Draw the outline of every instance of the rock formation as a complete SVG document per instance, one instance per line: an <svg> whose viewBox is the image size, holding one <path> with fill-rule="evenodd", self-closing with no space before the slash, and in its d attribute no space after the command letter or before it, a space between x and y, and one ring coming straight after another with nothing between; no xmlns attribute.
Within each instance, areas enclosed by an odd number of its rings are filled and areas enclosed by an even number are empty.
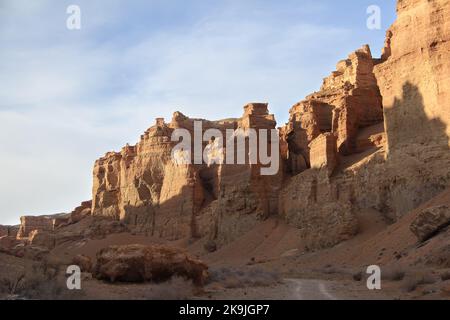
<svg viewBox="0 0 450 320"><path fill-rule="evenodd" d="M80 206L76 207L72 212L68 214L64 214L54 217L53 221L53 225L55 229L60 227L65 226L76 223L87 217L91 215L92 203L92 201L83 201Z"/></svg>
<svg viewBox="0 0 450 320"><path fill-rule="evenodd" d="M167 125L163 119L157 119L155 125L146 131L136 146L127 146L119 153L109 153L97 161L94 168L93 204L92 211L94 215L107 216L124 221L139 231L173 240L185 237L199 237L210 235L214 238L219 237L220 229L227 224L218 223L218 219L233 220L227 228L232 228L239 233L238 228L233 227L240 215L266 216L277 213L277 202L276 193L281 181L279 176L266 178L259 175L260 164L230 165L226 164L209 166L205 163L195 164L179 164L172 162L171 153L176 143L170 140L174 129L186 129L194 138L194 121L201 121L203 134L207 129L217 129L225 138L227 130L264 129L274 129L276 124L273 115L269 115L267 104L252 103L245 106L243 118L218 121L209 121L201 119L191 119L178 112L174 113L172 121ZM206 147L208 141L203 141L202 148ZM225 152L233 152L224 145ZM250 222L244 229L252 227ZM275 183L268 184L267 180Z"/></svg>
<svg viewBox="0 0 450 320"><path fill-rule="evenodd" d="M434 235L441 231L446 227L450 225L450 207L443 205L435 207L424 209L413 222L411 225L411 231L417 236L420 241L426 241Z"/></svg>
<svg viewBox="0 0 450 320"><path fill-rule="evenodd" d="M310 164L312 169L316 169L327 168L331 174L337 165L338 163L338 154L336 148L336 137L330 133L322 134L312 141L310 145Z"/></svg>
<svg viewBox="0 0 450 320"><path fill-rule="evenodd" d="M19 226L6 226L0 225L0 237L8 236L12 237L16 237L19 229Z"/></svg>
<svg viewBox="0 0 450 320"><path fill-rule="evenodd" d="M75 256L72 261L72 264L75 265L79 266L81 270L81 272L91 273L93 269L93 263L91 258L87 256L83 255L80 254Z"/></svg>
<svg viewBox="0 0 450 320"><path fill-rule="evenodd" d="M450 127L450 111L449 107L450 95L450 6L448 1L442 0L398 0L397 5L397 19L387 32L385 47L383 51L383 61L374 68L383 99L388 149L388 153L394 153L405 145L417 148L422 144L434 144L447 149L449 145Z"/></svg>
<svg viewBox="0 0 450 320"><path fill-rule="evenodd" d="M91 215L92 201L85 201L78 207L68 214L61 213L61 214L37 216L23 216L19 219L21 223L16 231L14 233L14 227L8 227L10 237L13 235L19 239L23 239L40 237L44 234L49 234L54 233L55 229L75 223L76 223Z"/></svg>
<svg viewBox="0 0 450 320"><path fill-rule="evenodd" d="M143 282L147 281L160 282L168 280L174 276L182 277L188 280L192 280L195 285L202 286L208 276L207 267L204 263L192 257L187 253L180 249L161 246L127 245L125 246L111 246L100 250L97 254L97 261L94 272L95 277L113 282L117 281L132 282Z"/></svg>
<svg viewBox="0 0 450 320"><path fill-rule="evenodd" d="M448 150L449 123L448 92L449 63L448 54L448 17L449 3L445 1L398 0L398 19L387 33L386 42L381 59L374 59L368 46L363 46L338 63L335 71L323 81L320 91L313 93L291 108L289 122L279 129L281 169L276 176L263 176L259 174L260 165L237 165L177 164L171 161L171 152L175 143L170 140L174 129L185 129L192 134L194 130L194 121L201 120L203 132L214 127L224 135L227 130L275 128L275 118L268 113L267 104L252 103L244 106L244 114L241 118L218 121L191 119L176 111L170 123L158 118L154 126L147 130L135 146L126 146L119 152L109 152L95 163L94 174L92 213L96 216L108 217L125 222L131 229L171 240L186 238L207 238L211 248L224 244L251 229L259 220L276 214L298 228L309 248L326 247L350 238L358 231L357 212L368 209L376 209L388 219L394 220L449 186L450 176L450 154ZM206 147L209 142L203 140L202 147Z"/></svg>
<svg viewBox="0 0 450 320"><path fill-rule="evenodd" d="M398 19L387 33L386 44L381 59L372 59L368 48L364 47L349 56L348 60L338 63L337 71L325 79L321 91L312 95L292 108L289 123L280 130L281 148L288 173L294 176L280 192L280 214L299 228L311 246L322 247L348 238L357 231L357 220L353 213L367 209L375 209L387 218L394 220L438 194L450 185L450 154L448 146L449 138L450 109L448 103L450 68L449 33L450 3L446 1L405 1L398 1ZM327 171L332 172L336 165L332 149L321 148L316 150L320 144L313 141L323 139L322 133L332 134L336 139L337 161L342 163L333 176L329 177L319 170L330 160ZM384 117L384 125L378 124Z"/></svg>
<svg viewBox="0 0 450 320"><path fill-rule="evenodd" d="M284 158L289 160L287 168L293 174L299 173L311 167L310 146L313 140L323 133L332 133L336 138L336 149L342 156L357 152L357 141L359 129L374 125L383 121L382 100L373 70L375 62L368 46L364 46L350 55L346 60L340 61L337 65L337 70L324 80L321 90L311 95L291 108L289 123L281 131L281 138L286 145Z"/></svg>
<svg viewBox="0 0 450 320"><path fill-rule="evenodd" d="M358 230L358 222L355 212L368 204L364 203L359 206L355 192L359 187L353 171L346 170L350 161L346 159L353 154L361 153L372 149L372 153L382 152L384 142L382 100L373 69L378 60L373 59L369 46L365 46L349 55L348 59L341 61L337 64L337 70L324 80L320 91L311 95L291 108L289 122L280 129L281 148L282 156L285 161L286 173L288 177L280 193L279 200L279 214L289 223L297 226L309 248L318 248L331 246L343 240L351 238ZM362 202L368 196L361 196ZM340 161L345 163L338 168Z"/></svg>
<svg viewBox="0 0 450 320"><path fill-rule="evenodd" d="M36 246L49 249L53 249L55 247L56 243L56 238L53 232L48 231L44 231L41 229L36 229L32 231L31 231L29 235L27 240L30 245Z"/></svg>
<svg viewBox="0 0 450 320"><path fill-rule="evenodd" d="M19 238L28 238L33 231L37 230L45 232L49 232L53 231L53 217L49 216L24 216L20 218L21 222L19 230L17 236Z"/></svg>
<svg viewBox="0 0 450 320"><path fill-rule="evenodd" d="M7 236L9 235L9 227L7 226L0 225L0 237Z"/></svg>
<svg viewBox="0 0 450 320"><path fill-rule="evenodd" d="M270 136L267 140L268 151L279 138L280 152L280 170L276 175L261 176L262 160L251 161L254 155L246 151L244 164L211 164L180 149L177 160L192 159L192 164L172 160L172 152L177 142L170 141L175 129L182 129L194 136L197 121L201 123L201 134L212 128L224 136L232 130L234 139L242 138L246 149L251 141L250 129L275 129L276 123L265 103L251 103L245 106L242 118L214 121L189 118L177 111L169 123L160 118L142 136L135 146L126 145L120 152L110 152L94 163L92 202L86 202L68 215L33 217L22 217L17 239L29 238L30 242L48 242L44 235L61 230L90 216L97 218L84 233L70 233L56 238L83 237L130 230L170 240L203 238L211 252L249 231L262 219L275 215L297 228L309 250L332 246L355 235L359 229L358 211L375 210L392 222L450 186L450 92L450 2L446 0L397 0L398 19L387 32L386 43L380 59L373 58L369 46L363 46L338 63L335 71L324 80L320 89L292 107L288 123L280 128L275 140ZM428 222L418 221L412 228L421 240L429 236ZM214 136L199 143L201 150L219 146ZM224 144L224 154L236 158L236 147ZM441 227L441 215L431 222L433 231ZM11 237L11 229L1 227L0 235ZM192 150L199 146L192 140Z"/></svg>
<svg viewBox="0 0 450 320"><path fill-rule="evenodd" d="M386 136L387 176L395 177L395 181L390 187L390 193L395 195L393 210L400 215L414 208L419 204L435 196L449 186L450 176L449 168L450 164L449 139L450 135L450 110L449 106L450 96L450 2L443 0L402 0L397 2L397 19L387 32L386 41L381 63L375 66L374 71L382 94Z"/></svg>

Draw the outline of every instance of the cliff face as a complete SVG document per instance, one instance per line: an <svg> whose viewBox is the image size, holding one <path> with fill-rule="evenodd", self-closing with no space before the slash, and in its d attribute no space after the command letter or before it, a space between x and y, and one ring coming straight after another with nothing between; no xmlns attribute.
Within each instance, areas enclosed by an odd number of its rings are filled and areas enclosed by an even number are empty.
<svg viewBox="0 0 450 320"><path fill-rule="evenodd" d="M0 237L7 236L9 236L9 227L7 226L0 225Z"/></svg>
<svg viewBox="0 0 450 320"><path fill-rule="evenodd" d="M109 216L115 219L130 219L125 207L132 207L136 208L148 205L158 205L159 197L163 184L165 166L169 162L172 145L170 141L171 129L162 121L158 119L156 125L145 132L136 146L126 146L119 152L109 152L103 157L96 161L94 168L93 195L93 215Z"/></svg>
<svg viewBox="0 0 450 320"><path fill-rule="evenodd" d="M268 178L258 176L261 165L236 165L178 164L171 160L171 152L176 143L171 141L172 132L176 129L186 129L194 139L194 121L201 121L203 134L207 129L218 129L225 138L227 130L249 129L275 129L275 121L273 115L269 115L267 104L250 104L244 107L244 114L241 118L213 122L200 119L191 119L178 112L174 113L172 121L167 125L163 119L157 119L156 124L145 132L137 146L127 146L119 153L109 153L97 161L94 168L93 201L93 214L120 219L140 231L170 239L178 239L184 237L201 237L207 235L217 238L222 224L218 225L218 219L227 218L228 214L233 218L240 214L260 216L266 216L277 211L276 196L272 196L272 189L278 186L265 184L265 180L277 180L277 176ZM202 143L203 148L207 146L208 140ZM194 141L192 141L192 150L194 150Z"/></svg>
<svg viewBox="0 0 450 320"><path fill-rule="evenodd" d="M450 132L450 2L446 0L399 0L397 4L398 19L387 32L386 42L382 57L385 61L375 67L375 73L382 93L389 153L394 153L405 145L433 144L448 148Z"/></svg>
<svg viewBox="0 0 450 320"><path fill-rule="evenodd" d="M53 219L49 216L21 216L21 222L19 230L17 234L17 238L28 238L33 230L52 231L53 229Z"/></svg>
<svg viewBox="0 0 450 320"><path fill-rule="evenodd" d="M236 133L243 129L275 129L274 116L269 114L267 104L253 103L246 105L242 118L214 121L189 118L176 111L170 123L158 118L155 125L146 131L135 146L126 146L119 152L110 152L95 162L93 173L93 200L84 203L67 217L23 217L18 237L28 237L33 230L47 231L79 221L89 214L120 220L135 231L174 240L184 238L206 238L218 245L232 241L255 226L258 220L274 215L296 227L309 248L328 247L350 238L359 231L358 213L373 210L394 221L450 186L450 95L450 0L399 0L397 5L398 19L388 31L381 59L374 59L368 45L360 48L338 63L335 71L324 80L321 89L290 108L290 121L279 129L280 169L276 175L261 176L262 163L210 165L206 164L180 164L172 161L171 153L176 143L170 140L175 129L185 129L194 137L194 121L201 121L203 134L207 129L216 129L225 136L228 129ZM11 231L0 227L0 235L11 235ZM224 145L225 154L237 152ZM213 142L203 141L200 147L204 148ZM267 146L269 151L273 141L268 139Z"/></svg>
<svg viewBox="0 0 450 320"><path fill-rule="evenodd" d="M390 192L396 195L397 203L393 210L401 214L436 195L449 185L450 177L449 169L450 161L449 143L450 130L450 0L398 0L397 5L398 18L388 31L382 57L382 62L375 66L374 70L383 98L383 105L387 143L387 161L386 166L388 176L396 177L397 183L390 188Z"/></svg>
<svg viewBox="0 0 450 320"><path fill-rule="evenodd" d="M348 59L338 63L336 71L326 78L320 91L311 95L291 109L290 121L281 131L282 151L287 162L288 172L294 176L287 181L280 194L280 213L288 222L297 226L310 247L328 246L351 237L358 229L357 213L374 209L393 221L438 194L450 185L450 154L449 150L450 110L449 101L450 53L449 36L450 1L400 0L397 5L398 19L387 33L386 42L381 59L372 59L369 48L365 47L350 55ZM336 139L337 158L341 163L332 176L318 169L326 162L329 171L334 165L333 147L323 145L324 138L319 135L329 131ZM319 138L322 142L322 157L314 150L319 144ZM384 124L375 124L384 118Z"/></svg>
<svg viewBox="0 0 450 320"><path fill-rule="evenodd" d="M184 128L193 133L193 120L176 112L170 124L165 124L161 119L141 137L141 141L134 147L127 146L119 153L110 153L96 162L94 172L93 215L104 215L123 220L137 229L171 239L206 236L220 243L226 243L251 228L258 219L273 214L296 226L310 247L329 246L351 237L358 231L358 212L375 209L387 217L394 220L449 186L450 153L448 151L449 115L449 1L398 0L398 19L387 33L386 44L381 59L374 59L368 46L363 46L338 63L335 71L323 81L320 91L313 93L291 108L289 122L279 129L280 149L282 164L279 175L268 177L260 176L258 165L176 165L170 159L170 152L174 145L169 139L174 128ZM203 129L215 128L224 133L226 129L251 128L275 128L275 120L268 114L267 105L251 104L245 107L243 118L220 122L202 121Z"/></svg>
<svg viewBox="0 0 450 320"><path fill-rule="evenodd" d="M11 237L15 238L17 235L17 231L18 233L19 226L6 226L0 225L0 238L3 237Z"/></svg>
<svg viewBox="0 0 450 320"><path fill-rule="evenodd" d="M358 133L360 129L379 123L383 121L382 100L376 79L373 73L374 61L368 46L364 46L350 55L348 59L340 61L337 65L337 69L329 77L325 78L320 91L312 94L291 108L289 122L281 131L282 145L286 146L283 151L285 159L289 159L287 168L295 175L311 167L310 150L310 143L322 133L331 132L336 138L336 148L341 155L347 155L363 150L358 150Z"/></svg>
<svg viewBox="0 0 450 320"><path fill-rule="evenodd" d="M291 108L289 121L280 131L280 135L283 157L286 163L286 173L288 177L280 193L279 200L279 214L289 223L297 227L302 237L309 248L327 247L352 237L358 230L358 221L356 213L360 209L356 201L355 191L358 187L357 183L345 185L342 180L352 182L352 176L340 179L353 160L347 160L351 155L368 151L372 153L382 152L384 139L382 103L382 99L373 70L375 63L368 46L365 46L349 55L348 59L339 62L335 71L323 81L320 91L312 94Z"/></svg>

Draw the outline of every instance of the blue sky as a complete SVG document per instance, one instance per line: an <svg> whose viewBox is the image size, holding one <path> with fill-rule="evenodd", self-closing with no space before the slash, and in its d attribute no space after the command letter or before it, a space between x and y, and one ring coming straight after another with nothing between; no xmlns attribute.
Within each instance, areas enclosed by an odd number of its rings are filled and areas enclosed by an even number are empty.
<svg viewBox="0 0 450 320"><path fill-rule="evenodd" d="M264 0L183 1L179 0L122 1L116 0L0 0L0 141L2 148L0 162L3 172L0 182L0 224L16 224L20 215L65 212L91 197L92 167L95 160L107 151L116 150L127 143L135 144L140 134L160 116L170 119L173 111L180 111L189 116L216 119L241 116L244 103L256 101L268 102L280 125L287 121L289 108L310 93L319 89L323 78L335 69L336 63L364 44L370 44L374 56L379 56L386 30L395 18L395 0L345 0L341 1L297 0L270 1ZM66 29L66 7L73 3L81 7L81 30ZM382 30L369 30L366 26L368 5L377 5L381 8Z"/></svg>

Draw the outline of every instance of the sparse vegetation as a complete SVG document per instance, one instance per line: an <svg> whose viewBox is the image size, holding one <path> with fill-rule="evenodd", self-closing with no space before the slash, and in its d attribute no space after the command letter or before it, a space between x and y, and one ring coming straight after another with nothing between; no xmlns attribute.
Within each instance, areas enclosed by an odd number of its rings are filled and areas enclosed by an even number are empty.
<svg viewBox="0 0 450 320"><path fill-rule="evenodd" d="M328 265L324 268L320 270L321 273L329 275L334 274L348 274L348 270L330 265Z"/></svg>
<svg viewBox="0 0 450 320"><path fill-rule="evenodd" d="M148 290L144 298L150 300L186 300L192 297L194 288L192 282L179 277L174 277L166 282L161 283L152 285Z"/></svg>
<svg viewBox="0 0 450 320"><path fill-rule="evenodd" d="M362 272L356 272L358 273L354 273L352 277L353 277L354 280L360 282L358 281L362 281L363 277L363 276Z"/></svg>
<svg viewBox="0 0 450 320"><path fill-rule="evenodd" d="M424 285L433 284L437 281L436 280L433 276L427 274L425 275L417 275L407 278L404 283L404 288L406 292L412 292L416 290L419 286Z"/></svg>
<svg viewBox="0 0 450 320"><path fill-rule="evenodd" d="M444 281L450 280L450 271L447 271L441 274L441 280Z"/></svg>
<svg viewBox="0 0 450 320"><path fill-rule="evenodd" d="M280 283L281 279L280 275L274 272L268 271L258 268L245 269L233 268L221 268L210 270L209 283L218 282L226 288L233 288L256 287L265 287L274 285Z"/></svg>
<svg viewBox="0 0 450 320"><path fill-rule="evenodd" d="M69 291L65 285L65 278L59 275L59 269L49 265L45 261L43 262L35 263L25 268L16 271L7 275L5 274L0 277L0 293L16 299L36 299L43 300L68 299L79 295L80 292Z"/></svg>
<svg viewBox="0 0 450 320"><path fill-rule="evenodd" d="M396 281L400 281L404 279L406 274L406 272L400 269L396 268L383 268L381 275L381 276L383 280Z"/></svg>
<svg viewBox="0 0 450 320"><path fill-rule="evenodd" d="M208 252L215 252L217 250L217 246L215 242L216 241L210 240L208 240L204 245L205 250Z"/></svg>

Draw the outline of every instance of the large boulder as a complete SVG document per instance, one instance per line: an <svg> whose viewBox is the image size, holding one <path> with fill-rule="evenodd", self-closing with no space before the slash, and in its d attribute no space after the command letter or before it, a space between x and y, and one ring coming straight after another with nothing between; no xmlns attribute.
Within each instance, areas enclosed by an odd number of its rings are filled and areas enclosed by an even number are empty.
<svg viewBox="0 0 450 320"><path fill-rule="evenodd" d="M92 259L89 257L85 255L79 254L80 255L76 255L72 260L72 264L75 265L79 266L82 272L91 273L92 271L93 266Z"/></svg>
<svg viewBox="0 0 450 320"><path fill-rule="evenodd" d="M113 282L117 281L130 282L143 282L147 281L158 282L169 280L172 276L177 276L192 280L195 285L202 286L208 275L207 270L208 268L206 264L192 257L187 253L180 249L156 245L149 246L141 245L125 245L123 246L110 246L101 250L97 254L97 262L94 271L94 276L98 279L107 280Z"/></svg>
<svg viewBox="0 0 450 320"><path fill-rule="evenodd" d="M432 207L426 209L422 211L412 223L410 227L411 231L415 234L420 241L425 241L435 235L441 230L446 227L450 225L450 207L446 205L442 205L438 206Z"/></svg>

